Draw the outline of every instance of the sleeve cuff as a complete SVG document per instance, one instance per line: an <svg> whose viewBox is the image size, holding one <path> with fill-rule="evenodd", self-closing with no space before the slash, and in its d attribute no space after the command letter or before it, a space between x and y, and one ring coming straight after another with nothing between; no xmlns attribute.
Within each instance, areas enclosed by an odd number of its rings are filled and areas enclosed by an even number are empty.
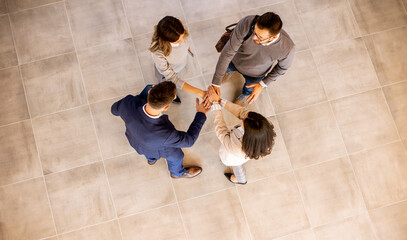
<svg viewBox="0 0 407 240"><path fill-rule="evenodd" d="M223 107L225 107L225 106L227 102L227 100L225 99L221 99L220 105Z"/></svg>
<svg viewBox="0 0 407 240"><path fill-rule="evenodd" d="M210 85L220 88L220 85L218 85L213 83Z"/></svg>
<svg viewBox="0 0 407 240"><path fill-rule="evenodd" d="M214 102L213 104L212 102L211 111L220 110L222 109L222 106L218 103Z"/></svg>
<svg viewBox="0 0 407 240"><path fill-rule="evenodd" d="M262 79L259 83L262 87L262 88L266 88L267 86L263 81Z"/></svg>

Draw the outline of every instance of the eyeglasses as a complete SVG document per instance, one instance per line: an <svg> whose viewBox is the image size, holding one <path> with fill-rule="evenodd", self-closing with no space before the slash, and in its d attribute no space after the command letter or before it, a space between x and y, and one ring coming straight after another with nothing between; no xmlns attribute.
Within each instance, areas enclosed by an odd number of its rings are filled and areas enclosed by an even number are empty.
<svg viewBox="0 0 407 240"><path fill-rule="evenodd" d="M253 31L255 36L256 36L259 41L262 42L269 40L274 37L272 36L268 38L264 39L263 39L254 31Z"/></svg>

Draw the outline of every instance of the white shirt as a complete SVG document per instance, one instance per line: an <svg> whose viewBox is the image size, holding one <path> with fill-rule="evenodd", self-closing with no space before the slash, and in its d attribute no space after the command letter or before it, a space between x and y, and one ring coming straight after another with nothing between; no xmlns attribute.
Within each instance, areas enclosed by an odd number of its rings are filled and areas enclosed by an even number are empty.
<svg viewBox="0 0 407 240"><path fill-rule="evenodd" d="M153 119L156 119L162 116L164 114L161 113L157 116L150 115L145 109L147 104L146 103L143 107L143 110L145 114L149 117Z"/></svg>

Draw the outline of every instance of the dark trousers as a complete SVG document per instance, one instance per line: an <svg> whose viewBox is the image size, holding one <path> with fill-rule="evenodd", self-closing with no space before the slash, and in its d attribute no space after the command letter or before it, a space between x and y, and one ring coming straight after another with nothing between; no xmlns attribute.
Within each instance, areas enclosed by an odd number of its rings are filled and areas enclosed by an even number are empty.
<svg viewBox="0 0 407 240"><path fill-rule="evenodd" d="M230 62L229 67L228 65L227 71L228 75L230 75L232 71L237 71L241 74L242 74L245 79L245 83L242 89L242 95L244 96L248 96L252 93L253 89L254 88L247 88L247 85L250 85L255 83L259 83L264 77L265 76L259 77L251 77L243 74L239 72L233 63L234 62Z"/></svg>
<svg viewBox="0 0 407 240"><path fill-rule="evenodd" d="M181 149L177 149L180 151L176 151L176 153L166 158L168 166L168 168L171 174L175 176L181 176L185 173L186 169L184 168L183 163L184 154L182 150ZM146 155L145 156L148 161L152 162L157 160L160 158L153 158Z"/></svg>

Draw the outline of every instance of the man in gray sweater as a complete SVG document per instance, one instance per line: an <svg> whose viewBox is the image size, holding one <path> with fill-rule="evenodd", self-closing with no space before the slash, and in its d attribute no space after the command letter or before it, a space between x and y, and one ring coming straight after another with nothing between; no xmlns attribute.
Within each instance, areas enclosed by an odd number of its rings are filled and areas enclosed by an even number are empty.
<svg viewBox="0 0 407 240"><path fill-rule="evenodd" d="M238 96L237 103L253 103L258 98L263 89L268 86L271 82L276 80L279 76L284 75L292 63L295 51L295 45L287 33L282 28L282 22L280 18L276 13L268 12L258 17L252 15L241 19L233 31L229 40L221 52L212 81L212 86L218 93L223 78L226 72L228 77L232 71L237 71L242 74L245 79L245 83L242 90L242 95ZM272 68L274 61L277 61L276 65ZM244 37L248 37L246 41Z"/></svg>

